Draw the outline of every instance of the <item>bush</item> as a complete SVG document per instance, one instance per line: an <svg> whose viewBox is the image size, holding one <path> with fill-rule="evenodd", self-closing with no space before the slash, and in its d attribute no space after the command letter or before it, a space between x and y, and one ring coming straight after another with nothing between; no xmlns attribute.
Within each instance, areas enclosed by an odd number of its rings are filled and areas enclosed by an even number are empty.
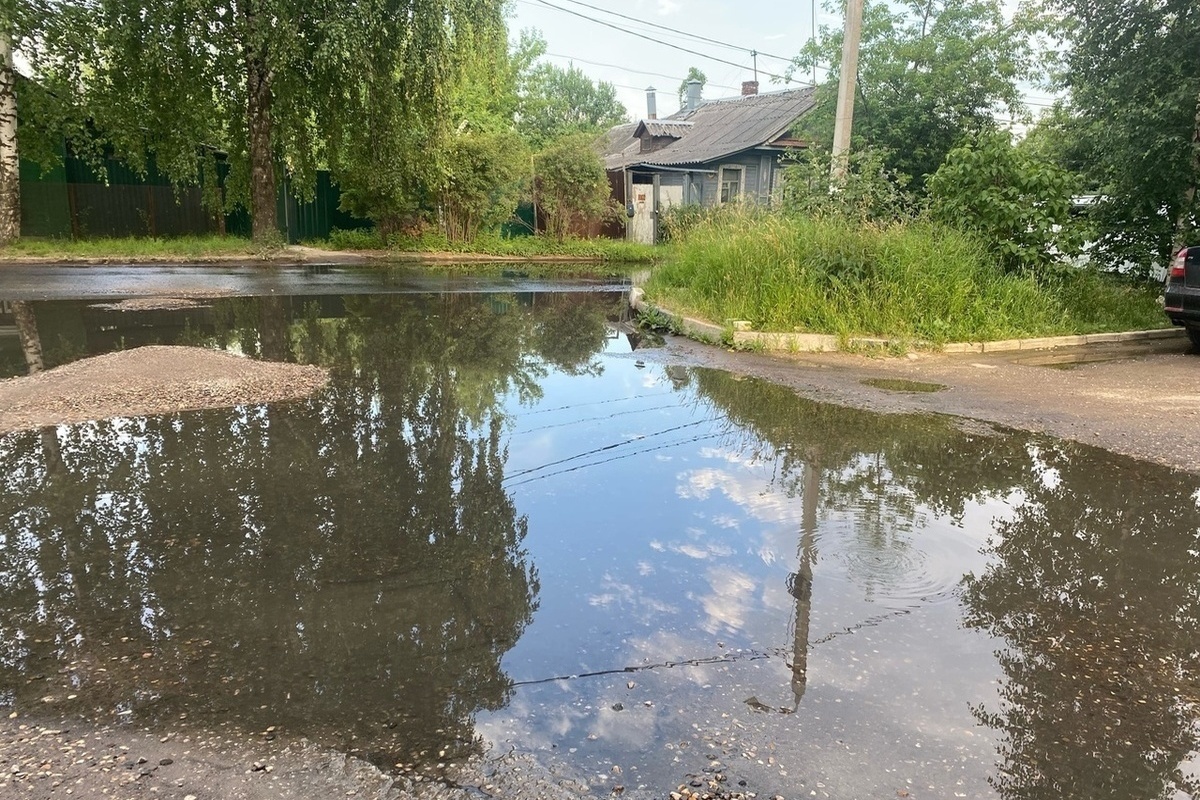
<svg viewBox="0 0 1200 800"><path fill-rule="evenodd" d="M535 157L536 201L546 217L547 233L561 241L568 234L619 213L611 200L609 187L603 163L593 147L592 137L585 134L576 134L561 138L547 147Z"/></svg>
<svg viewBox="0 0 1200 800"><path fill-rule="evenodd" d="M386 244L378 231L372 228L368 229L355 229L343 230L334 227L330 232L327 245L336 250L371 250L384 249Z"/></svg>
<svg viewBox="0 0 1200 800"><path fill-rule="evenodd" d="M928 182L933 217L940 222L978 233L989 244L989 249L1007 269L1043 272L1080 251L1081 239L1071 217L1071 197L1076 186L1073 176L1055 165L1013 145L1007 133L993 133L980 136L951 151L943 164Z"/></svg>
<svg viewBox="0 0 1200 800"><path fill-rule="evenodd" d="M885 222L913 215L917 203L905 190L909 180L907 176L889 171L885 165L886 152L875 148L851 152L843 181L835 191L831 187L831 153L818 147L789 151L784 168L780 203L785 212L813 216L840 216L856 220Z"/></svg>

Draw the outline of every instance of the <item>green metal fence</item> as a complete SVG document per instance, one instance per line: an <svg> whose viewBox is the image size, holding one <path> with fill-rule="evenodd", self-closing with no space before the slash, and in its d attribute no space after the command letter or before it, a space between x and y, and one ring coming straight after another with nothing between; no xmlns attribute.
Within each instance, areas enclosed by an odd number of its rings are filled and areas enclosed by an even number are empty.
<svg viewBox="0 0 1200 800"><path fill-rule="evenodd" d="M250 217L244 210L221 216L204 209L200 187L175 187L150 164L144 176L114 158L105 162L106 180L85 162L65 153L60 165L49 170L22 159L20 166L23 236L81 238L140 236L172 236L226 233L250 236ZM277 214L279 229L289 242L327 238L332 229L368 229L372 224L340 210L340 192L326 171L318 173L314 198L306 201L296 197L289 181L282 181L278 191Z"/></svg>

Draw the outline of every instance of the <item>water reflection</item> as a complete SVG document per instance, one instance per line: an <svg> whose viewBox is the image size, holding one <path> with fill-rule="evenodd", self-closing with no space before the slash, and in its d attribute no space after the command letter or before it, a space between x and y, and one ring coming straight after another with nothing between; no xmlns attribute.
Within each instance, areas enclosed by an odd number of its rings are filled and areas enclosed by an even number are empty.
<svg viewBox="0 0 1200 800"><path fill-rule="evenodd" d="M329 363L335 370L329 389L311 401L44 429L0 438L0 609L0 690L20 707L46 699L56 710L102 717L117 711L143 719L204 718L254 731L270 727L360 751L387 763L430 748L476 748L470 717L476 710L503 706L512 691L500 657L519 638L537 606L538 576L524 549L528 523L502 485L506 455L499 395L538 396L537 378L554 367L566 372L594 371L613 298L541 298L546 314L506 297L503 309L459 297L410 299L347 297L337 317L322 316L319 305L269 297L228 301L207 314L208 333L183 325L181 336L266 357Z"/></svg>
<svg viewBox="0 0 1200 800"><path fill-rule="evenodd" d="M234 298L191 308L126 315L77 303L32 304L46 365L124 345L185 342L332 368L330 387L310 401L53 428L0 439L0 701L25 709L150 722L179 719L305 736L388 763L449 747L451 758L493 743L542 752L611 783L615 763L655 793L718 755L764 795L895 796L898 791L944 796L1155 798L1200 791L1186 765L1199 744L1195 724L1200 514L1196 478L1027 434L961 429L944 418L881 415L804 401L788 389L711 370L640 362L615 330L627 312L618 295L503 294ZM9 350L13 372L28 369L24 351Z"/></svg>

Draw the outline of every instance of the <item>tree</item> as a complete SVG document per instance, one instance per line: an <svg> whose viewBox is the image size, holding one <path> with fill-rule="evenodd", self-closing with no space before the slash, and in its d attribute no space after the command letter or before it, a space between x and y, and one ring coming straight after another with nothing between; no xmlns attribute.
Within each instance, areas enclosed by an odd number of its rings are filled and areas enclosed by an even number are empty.
<svg viewBox="0 0 1200 800"><path fill-rule="evenodd" d="M949 153L944 163L928 181L932 216L943 223L979 232L1007 269L1044 271L1066 255L1078 254L1079 244L1071 217L1071 198L1076 188L1075 176L1026 150L1014 147L1008 134L996 132L975 137Z"/></svg>
<svg viewBox="0 0 1200 800"><path fill-rule="evenodd" d="M368 178L395 175L405 157L435 150L424 138L411 136L414 120L439 120L465 31L503 31L502 0L469 3L411 0L369 3L334 0L298 4L280 0L228 0L203 5L183 0L79 0L53 5L55 22L40 43L32 63L37 71L55 75L87 110L91 130L136 168L145 169L152 158L157 170L179 184L214 180L215 169L206 169L201 148L214 145L229 150L231 169L226 184L230 201L249 204L255 240L275 237L277 169L281 167L302 190L313 185L316 169L330 152L335 175L361 181L360 192L397 193L396 181L374 185Z"/></svg>
<svg viewBox="0 0 1200 800"><path fill-rule="evenodd" d="M996 129L996 113L1017 114L1021 108L1019 81L1030 76L1032 68L1024 18L1009 22L1004 19L1002 0L908 0L902 4L868 3L864 11L859 62L858 94L854 120L855 148L868 144L888 151L888 169L911 176L913 189L923 189L925 176L937 170L948 152L968 134ZM802 133L818 141L831 142L842 38L842 33L823 26L820 37L805 45L790 70L805 72L815 63L836 65L819 89L817 112L809 116Z"/></svg>
<svg viewBox="0 0 1200 800"><path fill-rule="evenodd" d="M594 82L573 64L564 69L552 64L541 64L534 68L523 84L519 107L518 131L535 146L542 146L555 139L573 133L598 133L627 120L626 110L616 97L615 86L604 81Z"/></svg>
<svg viewBox="0 0 1200 800"><path fill-rule="evenodd" d="M563 137L547 147L535 157L535 180L538 202L545 215L547 232L561 241L568 233L600 220L612 211L609 188L603 164L593 145L592 137L586 134L578 133Z"/></svg>
<svg viewBox="0 0 1200 800"><path fill-rule="evenodd" d="M678 91L678 97L679 105L681 109L685 106L687 95L689 82L695 80L700 82L702 90L707 81L707 76L698 68L693 66L689 68L687 75L681 82Z"/></svg>
<svg viewBox="0 0 1200 800"><path fill-rule="evenodd" d="M1067 106L1050 121L1065 160L1082 165L1089 183L1102 198L1091 213L1100 234L1092 255L1115 265L1129 260L1145 268L1164 263L1174 246L1188 242L1200 223L1197 187L1200 182L1200 58L1200 9L1191 0L1044 0L1043 9L1062 52L1058 71L1060 87L1069 91Z"/></svg>
<svg viewBox="0 0 1200 800"><path fill-rule="evenodd" d="M20 236L20 200L19 161L17 135L16 75L13 64L11 32L8 28L8 14L0 22L0 246L10 243Z"/></svg>

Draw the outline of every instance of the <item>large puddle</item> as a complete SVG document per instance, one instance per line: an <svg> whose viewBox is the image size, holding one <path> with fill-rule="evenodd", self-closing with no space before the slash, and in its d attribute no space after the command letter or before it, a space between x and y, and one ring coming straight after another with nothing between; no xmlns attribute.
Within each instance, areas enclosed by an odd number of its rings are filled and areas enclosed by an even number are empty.
<svg viewBox="0 0 1200 800"><path fill-rule="evenodd" d="M731 791L798 797L1170 798L1195 793L1200 595L1200 480L1071 443L929 417L883 416L803 400L787 389L645 354L618 286L575 292L488 286L476 291L229 298L173 309L120 311L77 300L33 303L48 362L147 343L190 343L331 367L331 386L309 401L58 427L0 437L0 707L21 713L241 731L344 749L386 768L448 781L464 758L519 751L587 784L596 796L659 797L709 770ZM22 353L14 337L0 338L0 371L18 374Z"/></svg>

